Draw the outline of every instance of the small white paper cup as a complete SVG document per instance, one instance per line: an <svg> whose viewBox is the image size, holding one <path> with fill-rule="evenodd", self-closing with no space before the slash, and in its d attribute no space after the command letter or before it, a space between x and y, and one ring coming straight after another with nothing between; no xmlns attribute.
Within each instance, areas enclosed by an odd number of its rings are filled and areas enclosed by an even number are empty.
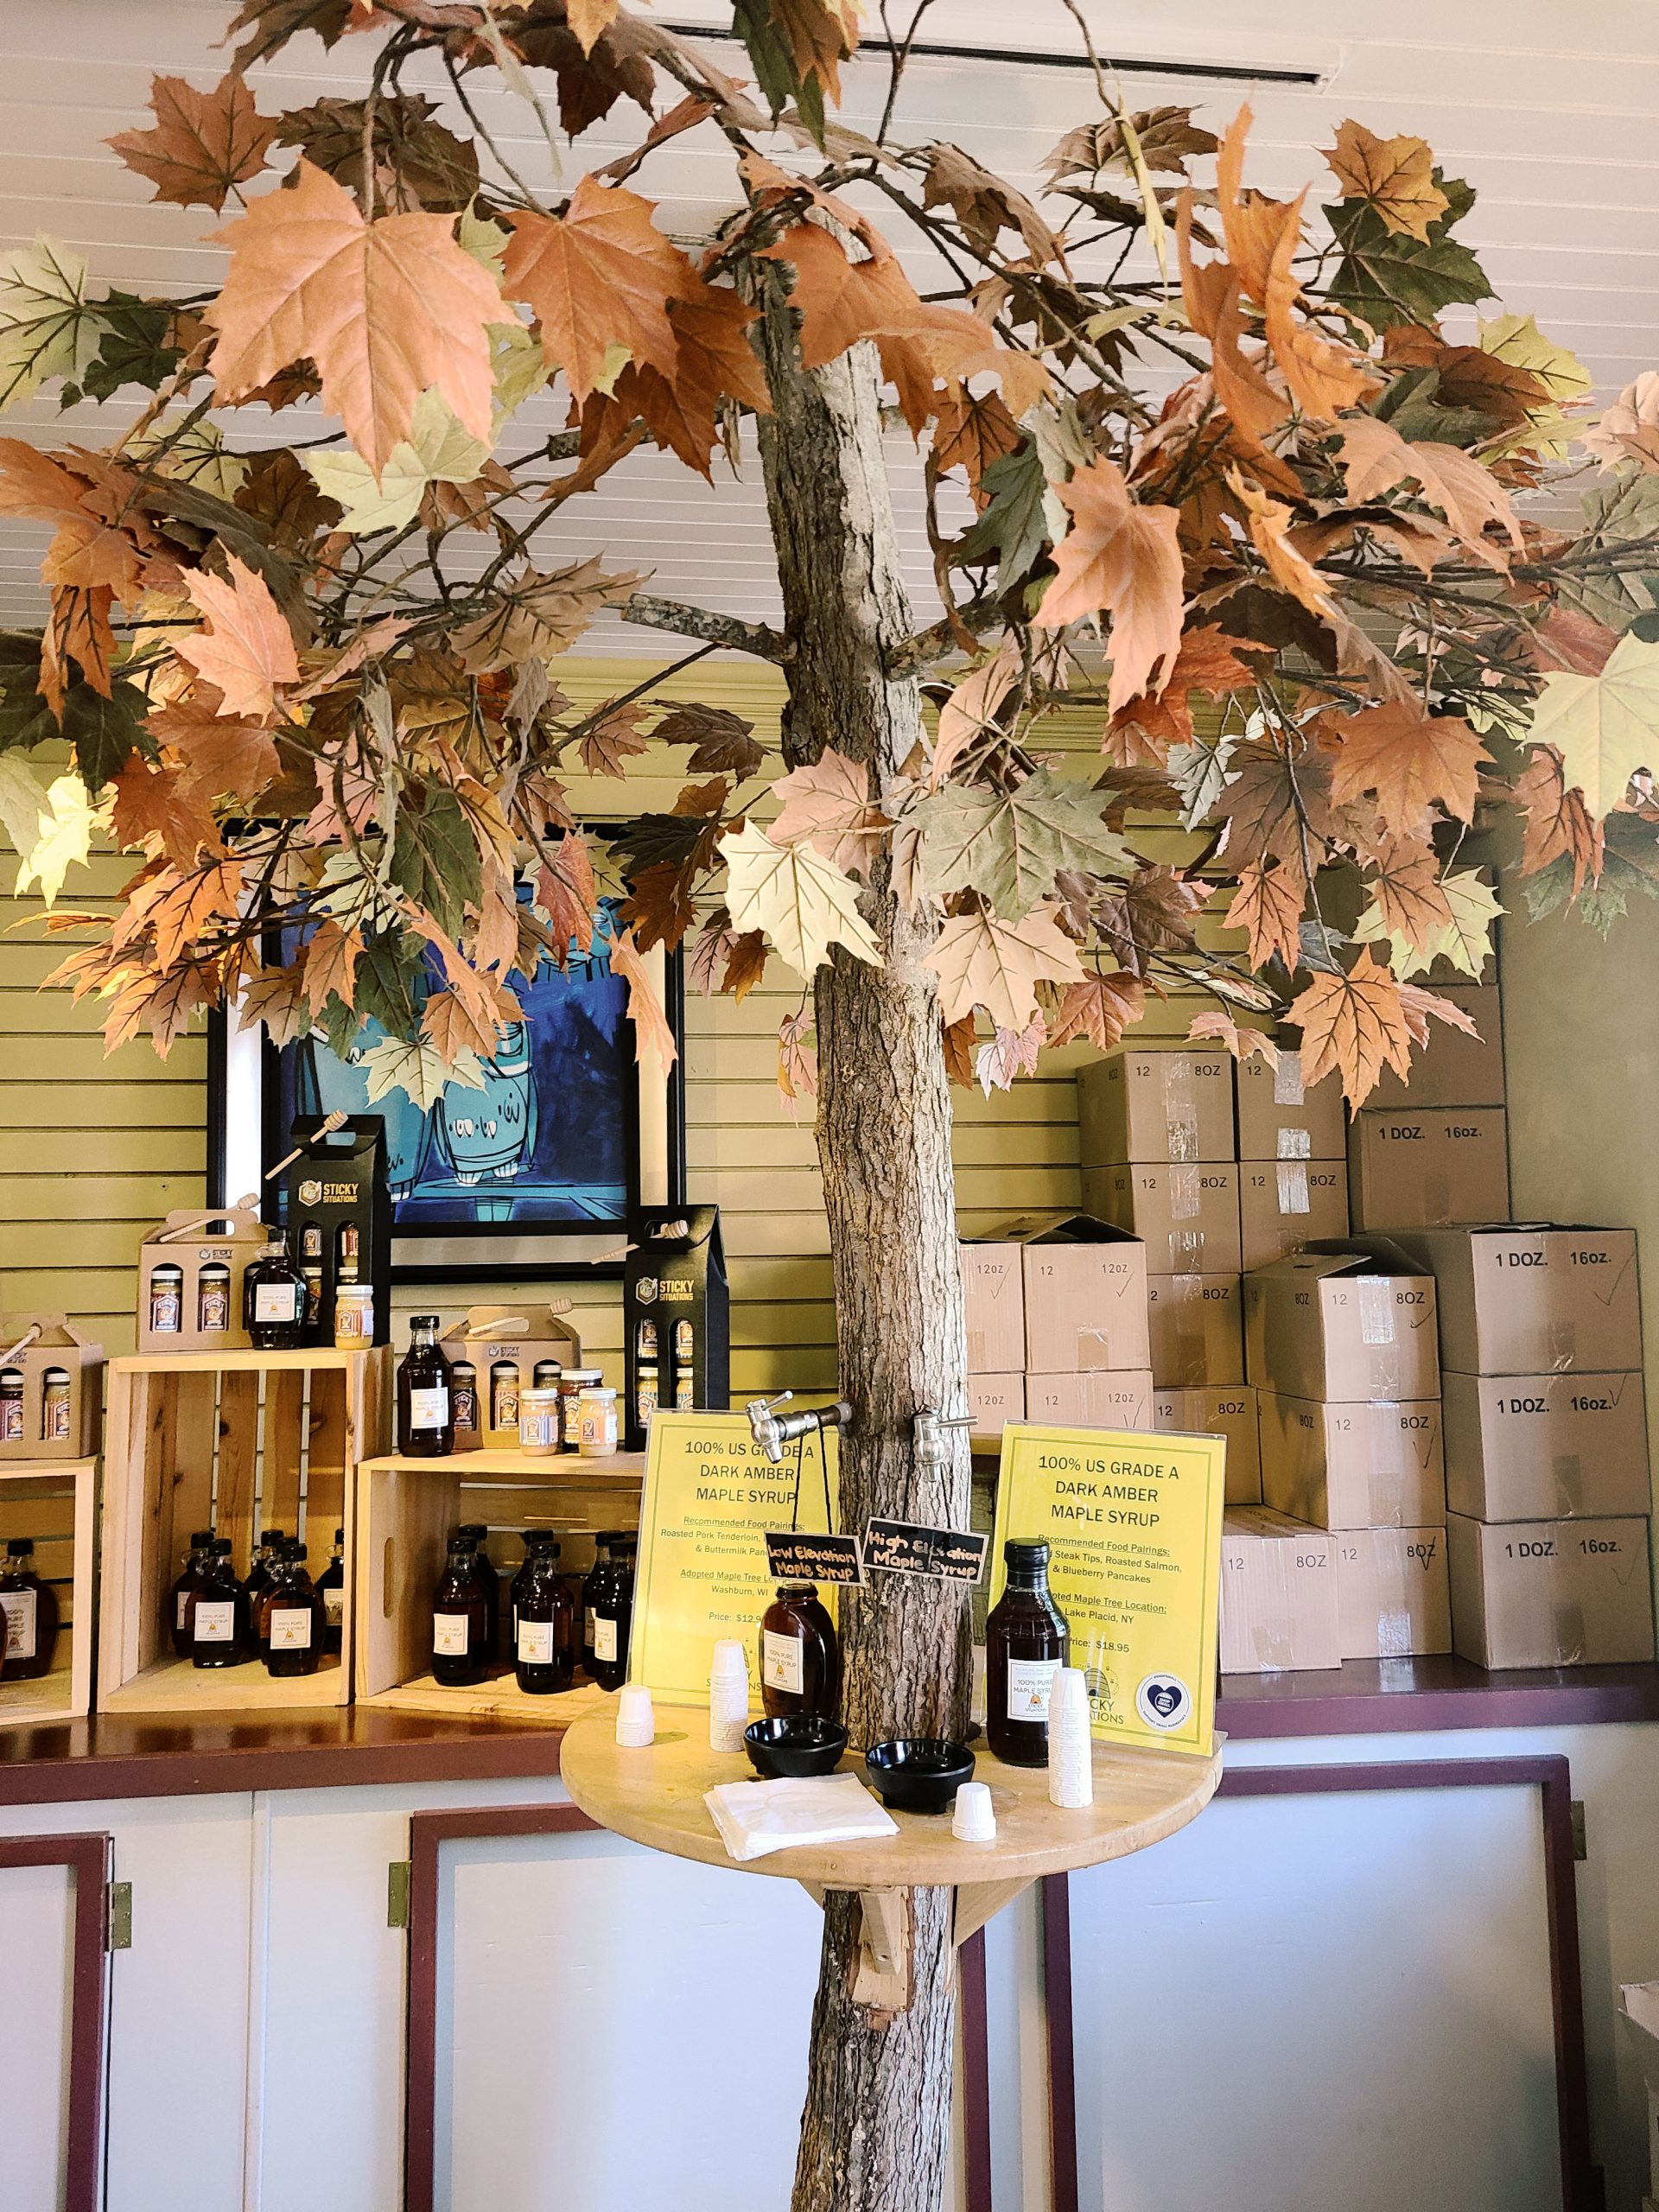
<svg viewBox="0 0 1659 2212"><path fill-rule="evenodd" d="M953 1803L952 1834L959 1840L988 1841L995 1839L996 1822L989 1786L982 1782L969 1781L959 1787Z"/></svg>

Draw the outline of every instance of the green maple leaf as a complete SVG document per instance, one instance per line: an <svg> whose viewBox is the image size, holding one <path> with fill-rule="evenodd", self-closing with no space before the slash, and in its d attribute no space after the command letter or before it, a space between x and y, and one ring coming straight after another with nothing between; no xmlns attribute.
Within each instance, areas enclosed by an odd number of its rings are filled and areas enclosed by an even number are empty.
<svg viewBox="0 0 1659 2212"><path fill-rule="evenodd" d="M395 882L416 903L426 908L451 936L458 934L464 922L464 902L477 900L482 882L479 850L465 811L453 790L432 785L417 795L406 793L399 810L391 869Z"/></svg>
<svg viewBox="0 0 1659 2212"><path fill-rule="evenodd" d="M124 385L137 385L156 391L184 359L181 348L166 343L173 319L168 308L127 293L113 291L96 306L96 318L101 327L96 356L82 370L79 385L67 382L60 394L60 407L68 408L84 396L99 401L109 399Z"/></svg>
<svg viewBox="0 0 1659 2212"><path fill-rule="evenodd" d="M75 766L89 793L95 796L125 764L137 746L149 759L156 756L156 742L143 724L149 703L140 689L118 677L107 700L79 677L67 685L60 721L39 693L41 642L39 634L0 632L0 751L25 750L47 743L67 742L73 750Z"/></svg>
<svg viewBox="0 0 1659 2212"><path fill-rule="evenodd" d="M1526 741L1553 744L1560 754L1566 782L1580 789L1592 816L1602 819L1623 799L1632 774L1659 764L1659 645L1629 632L1619 641L1599 677L1557 671L1547 675Z"/></svg>
<svg viewBox="0 0 1659 2212"><path fill-rule="evenodd" d="M958 565L976 565L998 560L998 593L1007 591L1028 573L1052 536L1046 512L1047 483L1035 444L1028 444L1017 452L997 458L982 474L982 486L989 495L989 505L957 543L956 559Z"/></svg>
<svg viewBox="0 0 1659 2212"><path fill-rule="evenodd" d="M1057 875L1066 869L1092 875L1134 870L1134 855L1103 820L1101 795L1040 769L1012 791L951 785L922 800L907 817L922 832L918 880L925 892L976 889L987 899L999 919L1019 921L1053 892Z"/></svg>
<svg viewBox="0 0 1659 2212"><path fill-rule="evenodd" d="M1327 290L1332 301L1346 307L1380 332L1402 323L1433 323L1446 308L1458 302L1474 303L1493 296L1493 288L1474 256L1448 234L1473 204L1474 191L1462 180L1446 180L1437 168L1433 180L1449 201L1446 213L1429 226L1426 240L1390 232L1373 207L1363 199L1346 200L1324 208L1343 257Z"/></svg>

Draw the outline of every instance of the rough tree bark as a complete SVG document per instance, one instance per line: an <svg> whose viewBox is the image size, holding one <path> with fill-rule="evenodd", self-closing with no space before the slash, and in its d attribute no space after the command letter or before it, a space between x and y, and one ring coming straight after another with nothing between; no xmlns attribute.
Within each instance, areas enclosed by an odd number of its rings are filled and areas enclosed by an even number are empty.
<svg viewBox="0 0 1659 2212"><path fill-rule="evenodd" d="M951 1116L935 977L922 963L935 931L901 911L881 880L862 902L887 960L879 971L838 951L815 985L820 1077L818 1140L834 1268L842 1392L854 1413L840 1455L842 1526L859 1529L872 1512L938 1526L967 1527L970 1478L966 1433L952 1431L951 1458L943 1473L917 1470L910 1424L918 1409L965 1413L965 1357L950 1149ZM912 626L899 569L880 430L876 363L868 343L810 373L801 371L791 319L771 276L760 338L775 415L762 425L762 458L786 617L785 753L791 767L816 760L827 746L871 766L873 791L904 762L924 732L915 677L890 672ZM942 2198L949 2136L955 2003L950 1891L913 1891L912 2005L891 2017L854 2006L849 1993L861 1919L855 1897L829 1896L792 2212L936 2212ZM892 1575L842 1598L845 1719L855 1745L899 1734L963 1734L969 1684L968 1597L957 1585Z"/></svg>

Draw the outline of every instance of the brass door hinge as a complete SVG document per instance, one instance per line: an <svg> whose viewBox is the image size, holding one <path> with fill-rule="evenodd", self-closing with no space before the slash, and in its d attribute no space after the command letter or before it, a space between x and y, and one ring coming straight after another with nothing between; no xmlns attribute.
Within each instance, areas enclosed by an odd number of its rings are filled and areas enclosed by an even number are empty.
<svg viewBox="0 0 1659 2212"><path fill-rule="evenodd" d="M404 1860L389 1863L387 1892L387 1924L389 1928L407 1929L410 1921L410 1861Z"/></svg>
<svg viewBox="0 0 1659 2212"><path fill-rule="evenodd" d="M1587 1860L1587 1837L1586 1808L1583 1801L1570 1801L1570 1822L1575 1862L1582 1863Z"/></svg>
<svg viewBox="0 0 1659 2212"><path fill-rule="evenodd" d="M128 1882L111 1882L106 1889L105 1948L110 1952L130 1949L132 1945L132 1885Z"/></svg>

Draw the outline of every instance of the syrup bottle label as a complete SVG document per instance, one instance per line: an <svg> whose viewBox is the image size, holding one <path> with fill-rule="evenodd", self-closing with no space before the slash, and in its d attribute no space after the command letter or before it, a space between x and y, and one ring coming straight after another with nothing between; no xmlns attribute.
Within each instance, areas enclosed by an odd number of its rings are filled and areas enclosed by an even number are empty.
<svg viewBox="0 0 1659 2212"><path fill-rule="evenodd" d="M442 1430L448 1423L448 1392L446 1386L440 1384L432 1387L411 1389L410 1395L410 1424L413 1430Z"/></svg>
<svg viewBox="0 0 1659 2212"><path fill-rule="evenodd" d="M7 1630L6 1656L7 1662L31 1660L36 1656L37 1612L36 1592L31 1590L0 1592L0 1608L4 1613Z"/></svg>
<svg viewBox="0 0 1659 2212"><path fill-rule="evenodd" d="M313 1615L310 1607L295 1608L272 1608L270 1617L270 1643L272 1650L308 1650L312 1643Z"/></svg>
<svg viewBox="0 0 1659 2212"><path fill-rule="evenodd" d="M553 1628L551 1623L519 1620L517 1634L517 1655L519 1662L529 1664L550 1664L553 1658Z"/></svg>
<svg viewBox="0 0 1659 2212"><path fill-rule="evenodd" d="M615 1663L618 1655L618 1624L614 1619L595 1617L593 1630L593 1647L596 1662Z"/></svg>
<svg viewBox="0 0 1659 2212"><path fill-rule="evenodd" d="M340 1627L343 1619L344 1586L326 1586L321 1593L324 1600L326 1625L331 1628Z"/></svg>
<svg viewBox="0 0 1659 2212"><path fill-rule="evenodd" d="M233 1601L228 1600L198 1601L194 1613L194 1641L200 1643L231 1643L234 1637L235 1608Z"/></svg>
<svg viewBox="0 0 1659 2212"><path fill-rule="evenodd" d="M257 1283L255 1287L253 1319L259 1324L289 1323L300 1318L304 1291L303 1285L283 1281L274 1283Z"/></svg>
<svg viewBox="0 0 1659 2212"><path fill-rule="evenodd" d="M763 1681L767 1687L797 1694L804 1694L804 1665L805 1646L802 1640L768 1630L762 1630Z"/></svg>
<svg viewBox="0 0 1659 2212"><path fill-rule="evenodd" d="M435 1656L467 1656L468 1650L468 1618L467 1615L435 1613L433 1649Z"/></svg>
<svg viewBox="0 0 1659 2212"><path fill-rule="evenodd" d="M1033 1661L1009 1657L1007 1675L1007 1719L1025 1722L1046 1722L1053 1682L1061 1664L1060 1659Z"/></svg>

